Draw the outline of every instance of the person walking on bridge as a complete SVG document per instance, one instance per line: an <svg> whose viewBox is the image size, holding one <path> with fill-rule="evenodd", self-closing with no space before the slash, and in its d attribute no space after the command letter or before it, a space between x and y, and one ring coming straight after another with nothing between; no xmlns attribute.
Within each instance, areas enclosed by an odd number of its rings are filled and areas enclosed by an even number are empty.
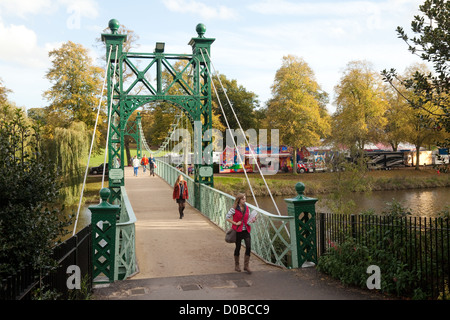
<svg viewBox="0 0 450 320"><path fill-rule="evenodd" d="M235 266L235 271L241 272L239 264L241 244L242 240L244 240L246 248L244 258L244 270L249 274L251 274L251 269L250 271L249 265L251 250L251 239L250 235L251 227L249 224L249 218L250 214L249 209L246 204L246 196L244 193L240 193L236 196L234 204L227 213L226 217L227 221L231 223L234 230L236 230L236 238L234 254Z"/></svg>
<svg viewBox="0 0 450 320"><path fill-rule="evenodd" d="M150 154L149 160L150 176L152 175L155 176L154 170L155 168L155 158Z"/></svg>
<svg viewBox="0 0 450 320"><path fill-rule="evenodd" d="M181 220L184 216L184 212L186 199L189 199L188 192L187 182L183 179L183 175L179 175L175 183L173 193L173 198L178 204L179 214Z"/></svg>
<svg viewBox="0 0 450 320"><path fill-rule="evenodd" d="M143 173L147 172L146 171L147 165L149 164L149 160L146 156L145 154L144 154L141 160L141 164L143 167Z"/></svg>
<svg viewBox="0 0 450 320"><path fill-rule="evenodd" d="M136 155L135 155L132 161L134 172L134 176L138 177L137 176L138 174L138 170L139 168L140 162Z"/></svg>

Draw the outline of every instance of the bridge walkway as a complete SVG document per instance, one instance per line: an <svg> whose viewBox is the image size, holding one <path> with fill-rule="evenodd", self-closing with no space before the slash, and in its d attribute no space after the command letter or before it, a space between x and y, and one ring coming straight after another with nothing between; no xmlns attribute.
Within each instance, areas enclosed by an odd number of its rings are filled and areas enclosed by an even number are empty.
<svg viewBox="0 0 450 320"><path fill-rule="evenodd" d="M224 232L210 221L194 208L187 203L183 219L179 219L178 205L172 198L172 187L159 177L149 175L149 171L143 173L141 167L137 177L133 177L133 169L129 167L125 169L125 187L137 219L136 226L136 254L139 271L132 279L154 278L193 275L216 274L234 272L234 262L233 258L234 244L229 244L224 241ZM251 258L251 268L256 271L278 269L265 263L256 257ZM243 264L244 247L241 251L241 259Z"/></svg>
<svg viewBox="0 0 450 320"><path fill-rule="evenodd" d="M234 244L227 244L224 240L224 232L187 203L184 217L180 221L176 203L172 198L172 187L158 177L150 177L148 171L144 175L140 168L138 177L134 177L132 168L125 168L126 190L137 218L136 227L136 254L139 271L127 280L97 286L94 290L94 300L207 300L267 300L374 300L385 299L382 295L366 290L343 287L339 282L320 273L314 268L304 268L292 270L281 269L267 264L253 255L250 265L253 272L250 276L244 272L235 272L233 256ZM243 247L240 253L243 261Z"/></svg>

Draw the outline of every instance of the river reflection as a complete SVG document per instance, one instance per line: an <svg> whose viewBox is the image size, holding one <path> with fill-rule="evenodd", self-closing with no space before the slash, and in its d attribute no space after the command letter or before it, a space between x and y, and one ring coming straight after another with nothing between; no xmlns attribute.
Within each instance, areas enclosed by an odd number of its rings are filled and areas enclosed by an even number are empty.
<svg viewBox="0 0 450 320"><path fill-rule="evenodd" d="M357 209L356 213L372 209L379 214L386 210L388 201L390 203L394 199L402 204L402 206L409 209L412 215L417 216L423 216L434 217L447 206L450 206L450 188L432 188L428 189L401 190L387 191L375 191L367 195L359 193L350 193L346 198L347 201L354 200ZM277 210L270 197L256 197L259 207L271 213L277 214ZM316 212L332 212L326 205L327 195L313 196L319 199L316 205ZM276 196L274 199L279 211L282 215L287 215L287 207L284 199L289 197ZM247 201L252 204L256 204L251 195L247 195Z"/></svg>
<svg viewBox="0 0 450 320"><path fill-rule="evenodd" d="M88 204L82 206L79 213L78 220L76 228L76 233L77 233L85 227L91 223L91 212L88 208L89 205L96 205L96 203L92 204ZM69 232L69 233L61 239L63 240L63 241L71 237L73 233L73 229L75 228L75 222L77 214L78 209L78 205L73 205L75 206L71 206L65 207L64 212L67 215L71 215L72 219L72 224L65 229Z"/></svg>

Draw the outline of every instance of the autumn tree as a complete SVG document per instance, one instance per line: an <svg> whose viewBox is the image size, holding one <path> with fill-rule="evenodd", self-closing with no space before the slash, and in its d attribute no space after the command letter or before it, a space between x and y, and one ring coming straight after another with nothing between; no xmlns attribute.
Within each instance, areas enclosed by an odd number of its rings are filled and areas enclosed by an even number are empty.
<svg viewBox="0 0 450 320"><path fill-rule="evenodd" d="M336 97L334 103L337 109L333 115L333 129L332 137L333 141L344 145L356 151L361 152L366 144L370 142L376 142L380 140L386 123L385 115L387 104L382 87L383 83L379 74L373 71L371 65L365 61L352 61L347 64L339 83L335 88Z"/></svg>
<svg viewBox="0 0 450 320"><path fill-rule="evenodd" d="M0 106L4 105L7 101L7 96L11 91L10 89L6 88L3 84L3 82L1 78L0 79Z"/></svg>
<svg viewBox="0 0 450 320"><path fill-rule="evenodd" d="M408 107L408 111L403 114L403 116L406 120L405 127L407 131L406 134L405 141L411 143L415 146L417 151L426 144L434 144L446 137L446 130L437 125L442 110L431 102L418 95L417 91L411 88L407 88L401 85L397 87L397 91L401 96L404 102ZM405 74L399 77L400 81L404 79L408 79L417 73L428 73L429 71L425 64L415 64L406 69ZM419 168L419 152L416 152L416 158L414 162L417 170ZM416 108L412 108L412 105L421 106Z"/></svg>
<svg viewBox="0 0 450 320"><path fill-rule="evenodd" d="M330 132L330 120L329 115L326 109L326 104L328 100L327 95L321 88L317 82L313 71L303 59L292 55L283 56L282 65L276 72L274 82L272 86L272 97L267 104L266 116L269 127L279 129L280 139L280 143L294 147L294 153L297 148L312 146L319 144L321 139L327 136Z"/></svg>
<svg viewBox="0 0 450 320"><path fill-rule="evenodd" d="M385 113L386 123L383 133L380 140L382 142L390 145L393 151L397 151L400 143L408 140L409 133L408 124L409 124L407 116L410 110L406 100L403 97L398 91L393 89L390 85L385 85L384 90L388 106Z"/></svg>
<svg viewBox="0 0 450 320"><path fill-rule="evenodd" d="M48 118L51 119L50 123L57 127L68 127L73 121L80 121L85 123L89 129L93 128L97 114L96 109L99 103L100 96L104 71L100 67L94 66L87 50L81 45L69 41L59 48L49 52L49 56L52 60L52 66L47 72L46 77L52 84L51 88L44 92L44 97L51 103L48 107Z"/></svg>

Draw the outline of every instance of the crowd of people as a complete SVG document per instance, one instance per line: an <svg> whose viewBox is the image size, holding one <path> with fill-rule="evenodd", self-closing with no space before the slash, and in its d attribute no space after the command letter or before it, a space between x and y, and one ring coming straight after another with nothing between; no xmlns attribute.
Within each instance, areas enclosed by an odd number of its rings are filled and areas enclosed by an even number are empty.
<svg viewBox="0 0 450 320"><path fill-rule="evenodd" d="M147 167L150 171L150 176L155 176L154 170L156 166L155 158L150 155L148 159L144 153L143 158L139 159L136 155L133 158L132 163L134 171L134 176L138 176L139 167L142 166L143 168L143 173L146 173Z"/></svg>

